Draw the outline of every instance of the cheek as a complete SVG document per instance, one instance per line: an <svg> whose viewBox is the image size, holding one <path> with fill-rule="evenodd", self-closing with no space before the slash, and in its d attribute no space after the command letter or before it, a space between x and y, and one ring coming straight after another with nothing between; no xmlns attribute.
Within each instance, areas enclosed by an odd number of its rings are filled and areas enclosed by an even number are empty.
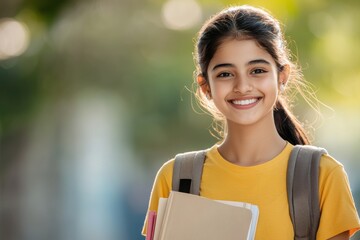
<svg viewBox="0 0 360 240"><path fill-rule="evenodd" d="M228 93L232 91L233 87L231 83L229 82L216 82L210 85L211 89L211 94L214 99L217 98L224 98Z"/></svg>
<svg viewBox="0 0 360 240"><path fill-rule="evenodd" d="M272 76L268 76L270 77L266 79L263 79L263 81L260 81L259 86L263 89L267 89L269 91L276 91L277 93L278 87L277 75L270 75Z"/></svg>

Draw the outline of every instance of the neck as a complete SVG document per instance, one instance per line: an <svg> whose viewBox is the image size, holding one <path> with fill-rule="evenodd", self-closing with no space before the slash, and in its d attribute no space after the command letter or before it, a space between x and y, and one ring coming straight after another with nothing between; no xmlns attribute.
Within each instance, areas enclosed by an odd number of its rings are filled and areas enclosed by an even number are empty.
<svg viewBox="0 0 360 240"><path fill-rule="evenodd" d="M221 155L228 161L238 165L247 166L252 166L267 162L275 157L283 150L286 145L286 141L281 138L277 131L273 121L264 121L264 122L251 125L239 125L234 123L228 122L228 133L223 142L218 149Z"/></svg>

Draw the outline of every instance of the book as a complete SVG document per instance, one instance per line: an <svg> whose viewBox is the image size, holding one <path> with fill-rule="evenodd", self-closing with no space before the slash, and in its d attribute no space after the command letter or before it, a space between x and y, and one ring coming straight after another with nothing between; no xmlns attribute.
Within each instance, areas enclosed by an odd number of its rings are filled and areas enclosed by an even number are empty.
<svg viewBox="0 0 360 240"><path fill-rule="evenodd" d="M158 205L157 218L157 223L159 223L155 225L154 235L153 240L158 240L159 238L160 231L162 224L165 211L167 203L168 198L160 198L159 201Z"/></svg>
<svg viewBox="0 0 360 240"><path fill-rule="evenodd" d="M146 240L153 240L154 238L154 234L156 222L157 215L156 211L150 211L148 212L147 229Z"/></svg>
<svg viewBox="0 0 360 240"><path fill-rule="evenodd" d="M207 198L195 195L172 191L167 199L160 199L158 208L157 217L154 235L154 240L217 240L221 239L228 240L253 240L255 236L256 228L259 212L258 207L252 204L240 202L211 200Z"/></svg>

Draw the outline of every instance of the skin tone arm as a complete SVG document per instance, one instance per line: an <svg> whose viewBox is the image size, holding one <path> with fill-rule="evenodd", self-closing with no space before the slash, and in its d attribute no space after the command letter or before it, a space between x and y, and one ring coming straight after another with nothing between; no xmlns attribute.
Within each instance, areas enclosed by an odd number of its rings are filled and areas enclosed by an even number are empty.
<svg viewBox="0 0 360 240"><path fill-rule="evenodd" d="M349 231L346 231L329 239L330 240L349 240Z"/></svg>

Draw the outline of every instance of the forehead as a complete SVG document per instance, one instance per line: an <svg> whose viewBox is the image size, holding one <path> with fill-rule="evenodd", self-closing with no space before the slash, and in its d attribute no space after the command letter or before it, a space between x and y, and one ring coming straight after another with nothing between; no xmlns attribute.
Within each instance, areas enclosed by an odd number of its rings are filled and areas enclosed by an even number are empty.
<svg viewBox="0 0 360 240"><path fill-rule="evenodd" d="M256 59L263 59L275 65L275 62L271 55L254 40L252 39L240 39L242 40L234 39L226 39L220 44L211 60L209 66L209 70L213 66L220 63L224 62L228 63L232 63L236 65L241 64L245 65L245 64Z"/></svg>

